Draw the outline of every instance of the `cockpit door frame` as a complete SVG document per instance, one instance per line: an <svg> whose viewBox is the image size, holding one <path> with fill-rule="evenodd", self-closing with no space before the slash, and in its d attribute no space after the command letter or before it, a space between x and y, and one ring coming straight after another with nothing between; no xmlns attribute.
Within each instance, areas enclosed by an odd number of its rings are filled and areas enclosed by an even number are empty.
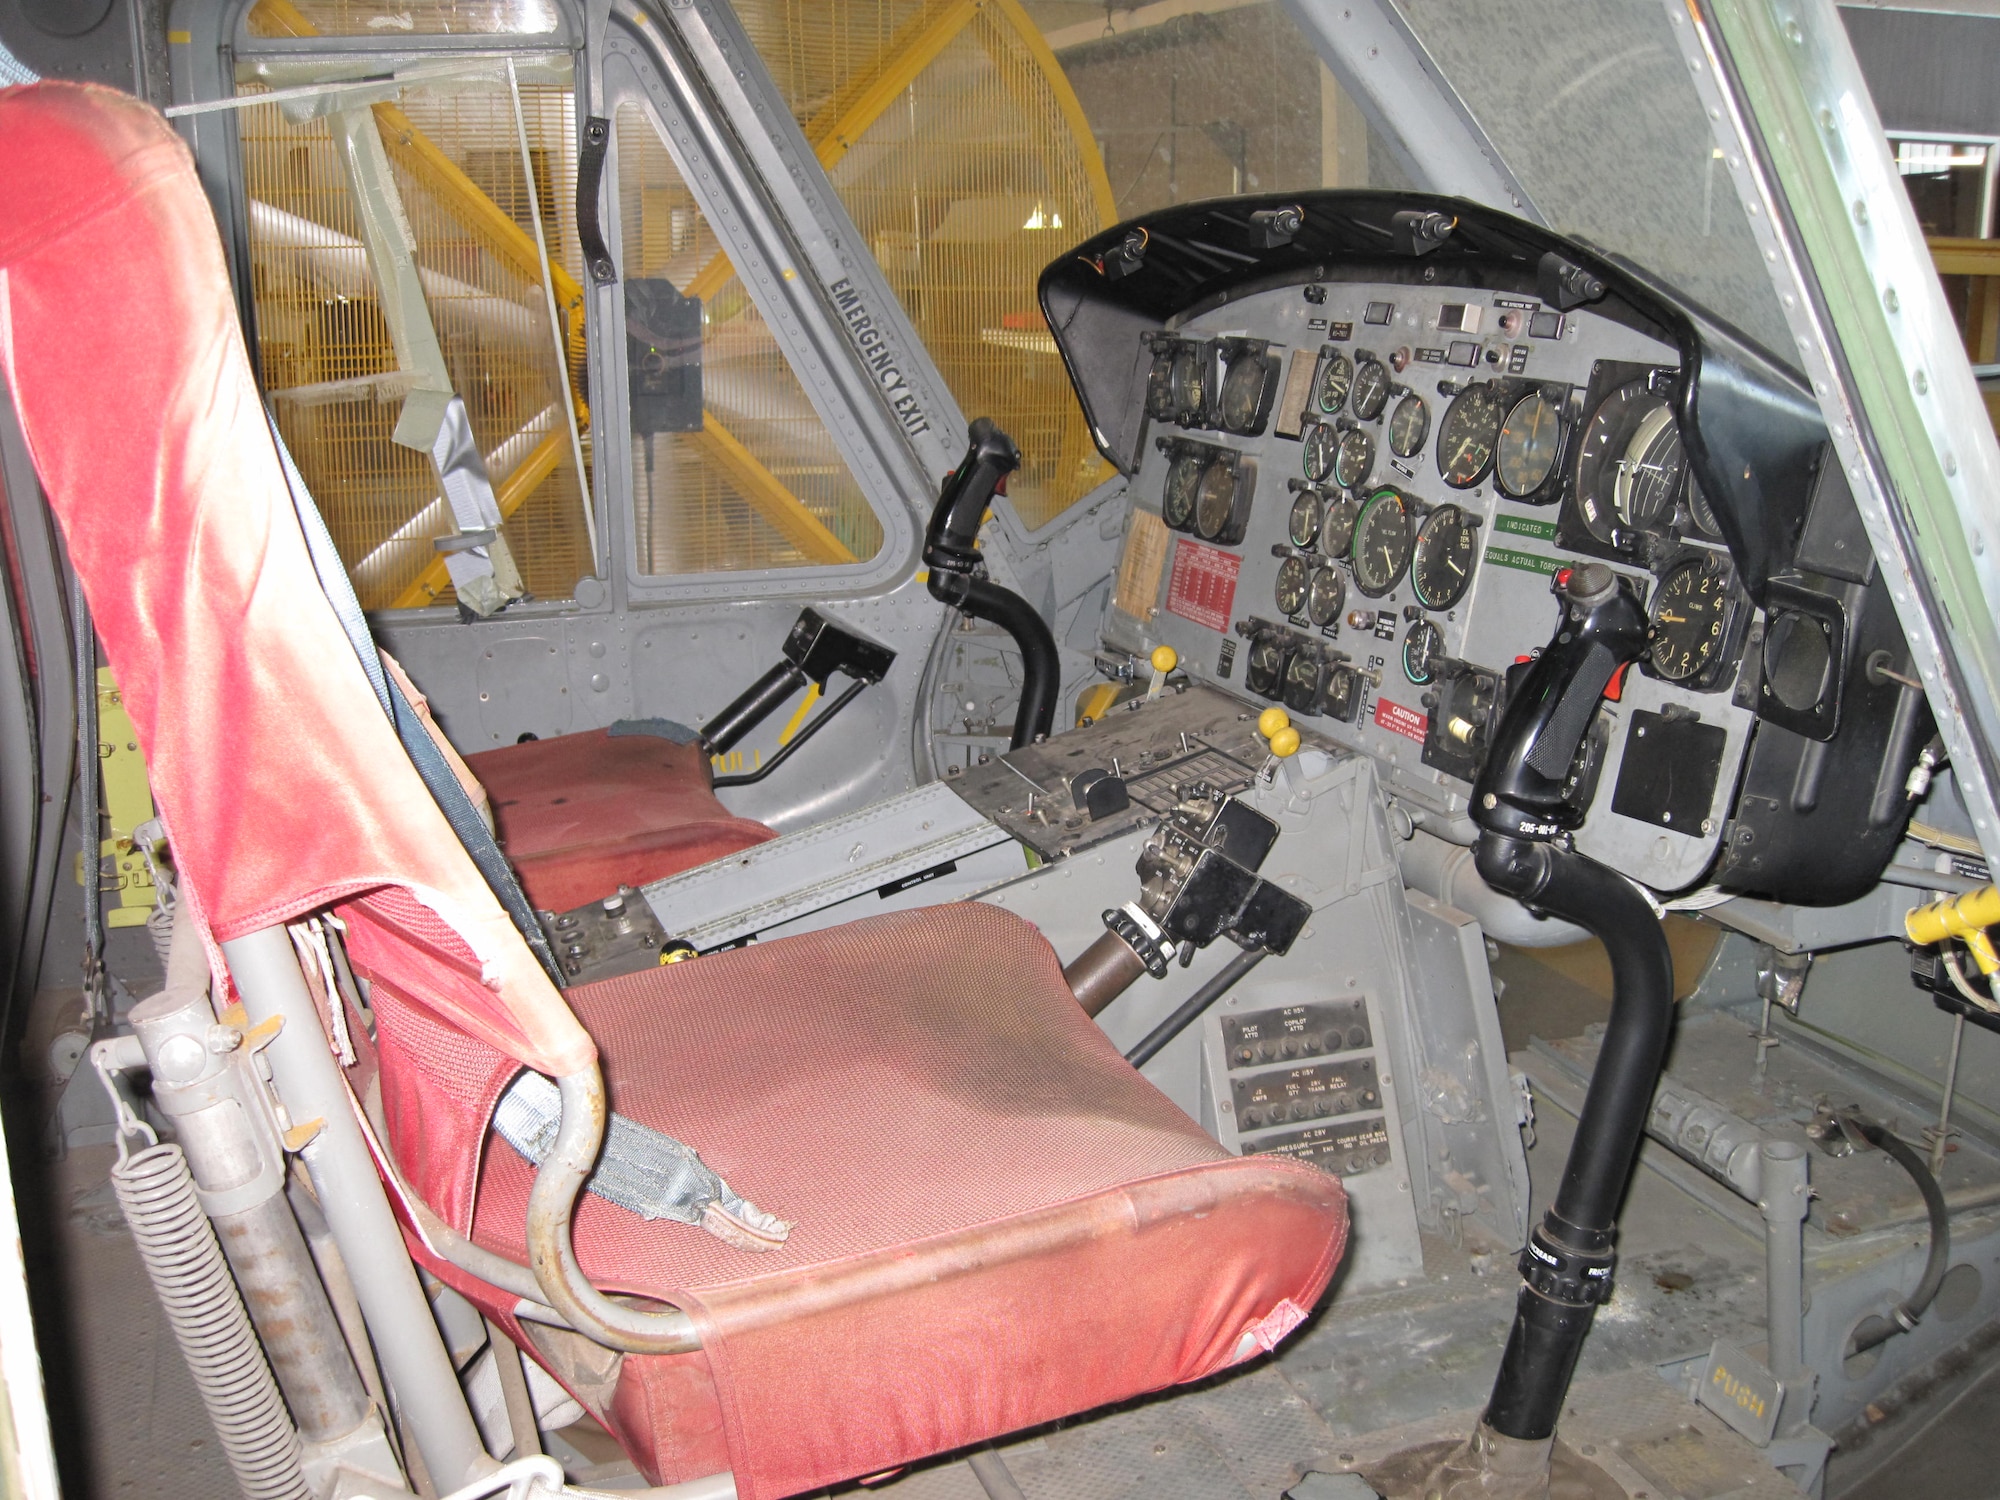
<svg viewBox="0 0 2000 1500"><path fill-rule="evenodd" d="M1664 0L1668 19L1710 121L1718 152L1738 193L1794 341L1854 495L1988 861L2000 858L2000 465L1994 432L1848 35L1831 0Z"/></svg>

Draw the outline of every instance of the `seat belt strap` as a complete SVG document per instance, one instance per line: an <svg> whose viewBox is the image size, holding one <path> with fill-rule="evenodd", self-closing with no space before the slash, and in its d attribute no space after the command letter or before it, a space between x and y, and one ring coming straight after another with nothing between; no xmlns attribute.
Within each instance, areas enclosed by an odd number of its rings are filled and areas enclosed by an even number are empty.
<svg viewBox="0 0 2000 1500"><path fill-rule="evenodd" d="M352 584L330 534L268 408L266 416L319 583L397 735L444 816L493 893L558 989L565 980L544 929L492 833L398 684L386 673Z"/></svg>

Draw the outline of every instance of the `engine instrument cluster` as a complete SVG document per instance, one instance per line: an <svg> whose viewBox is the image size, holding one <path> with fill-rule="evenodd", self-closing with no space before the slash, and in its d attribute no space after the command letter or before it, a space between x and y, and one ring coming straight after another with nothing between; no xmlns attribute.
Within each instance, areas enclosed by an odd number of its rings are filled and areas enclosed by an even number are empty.
<svg viewBox="0 0 2000 1500"><path fill-rule="evenodd" d="M1507 670L1547 643L1556 621L1553 578L1572 561L1596 557L1635 577L1650 602L1651 654L1614 686L1575 766L1592 806L1577 846L1667 891L1691 884L1713 863L1749 737L1752 709L1734 690L1756 612L1739 586L1714 513L1692 478L1675 416L1678 351L1645 332L1582 307L1559 311L1538 299L1460 287L1320 280L1255 290L1140 337L1147 436L1136 475L1133 535L1166 528L1149 612L1114 609L1106 643L1138 654L1172 644L1191 675L1258 703L1278 701L1328 737L1374 756L1386 787L1416 820L1465 841L1467 798L1508 688Z"/></svg>

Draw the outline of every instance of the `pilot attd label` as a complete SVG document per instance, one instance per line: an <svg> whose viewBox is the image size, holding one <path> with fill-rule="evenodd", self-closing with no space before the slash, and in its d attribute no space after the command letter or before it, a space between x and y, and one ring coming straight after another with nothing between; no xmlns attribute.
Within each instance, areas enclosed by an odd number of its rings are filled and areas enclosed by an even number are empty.
<svg viewBox="0 0 2000 1500"><path fill-rule="evenodd" d="M1235 590L1241 559L1235 554L1184 538L1177 541L1166 607L1171 612L1211 630L1227 631L1231 620Z"/></svg>
<svg viewBox="0 0 2000 1500"><path fill-rule="evenodd" d="M847 277L829 285L829 291L865 364L884 392L893 411L909 436L917 436L930 430L928 420L920 408L914 392L907 386L890 344L882 331L875 326L861 295Z"/></svg>

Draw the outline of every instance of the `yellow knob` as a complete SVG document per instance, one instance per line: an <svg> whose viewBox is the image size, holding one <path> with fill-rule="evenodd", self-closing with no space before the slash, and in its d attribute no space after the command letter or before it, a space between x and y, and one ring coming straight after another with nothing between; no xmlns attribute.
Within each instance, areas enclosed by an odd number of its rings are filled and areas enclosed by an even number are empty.
<svg viewBox="0 0 2000 1500"><path fill-rule="evenodd" d="M1287 726L1269 737L1269 747L1272 755L1283 759L1292 755L1300 748L1301 739L1298 731L1294 728Z"/></svg>
<svg viewBox="0 0 2000 1500"><path fill-rule="evenodd" d="M1257 731L1268 739L1291 726L1289 716L1283 708L1274 706L1263 711L1257 721Z"/></svg>
<svg viewBox="0 0 2000 1500"><path fill-rule="evenodd" d="M1151 653L1150 662L1154 671L1164 674L1173 671L1178 664L1178 654L1171 646L1161 645Z"/></svg>

